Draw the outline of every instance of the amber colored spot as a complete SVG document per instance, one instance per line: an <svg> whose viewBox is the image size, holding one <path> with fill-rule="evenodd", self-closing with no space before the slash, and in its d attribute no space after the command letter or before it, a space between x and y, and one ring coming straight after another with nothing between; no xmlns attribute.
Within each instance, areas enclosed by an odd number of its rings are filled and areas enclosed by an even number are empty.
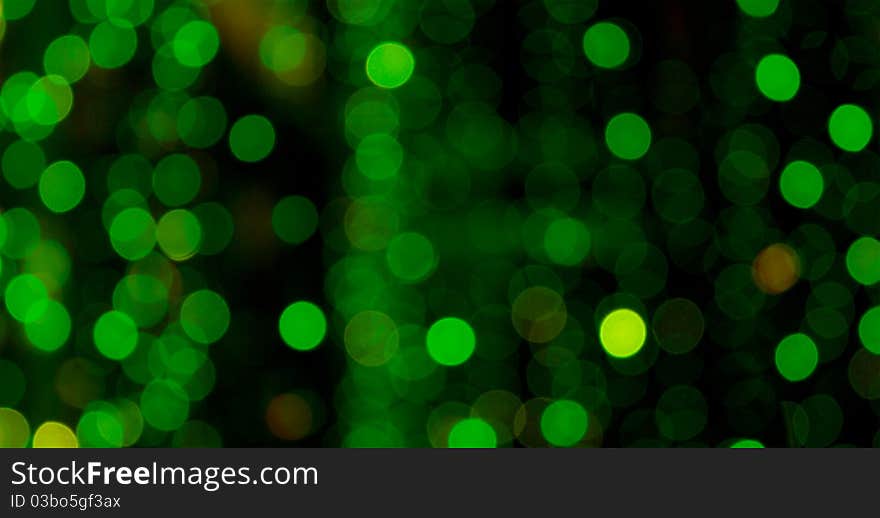
<svg viewBox="0 0 880 518"><path fill-rule="evenodd" d="M267 408L266 415L267 426L272 434L280 439L292 441L301 439L308 435L312 428L313 418L311 407L303 398L298 395L289 393L279 395L272 399Z"/></svg>
<svg viewBox="0 0 880 518"><path fill-rule="evenodd" d="M520 336L532 343L546 343L551 341L561 333L567 320L567 313L564 301L558 293L546 287L536 286L524 290L515 300L512 307L512 319L514 328Z"/></svg>
<svg viewBox="0 0 880 518"><path fill-rule="evenodd" d="M767 247L756 256L752 266L752 275L755 283L760 290L771 295L780 294L788 290L798 281L800 273L800 261L795 251L789 246L777 243Z"/></svg>
<svg viewBox="0 0 880 518"><path fill-rule="evenodd" d="M374 251L383 250L399 228L399 218L397 214L390 206L374 200L359 200L353 202L346 212L344 222L344 231L353 247L365 251Z"/></svg>

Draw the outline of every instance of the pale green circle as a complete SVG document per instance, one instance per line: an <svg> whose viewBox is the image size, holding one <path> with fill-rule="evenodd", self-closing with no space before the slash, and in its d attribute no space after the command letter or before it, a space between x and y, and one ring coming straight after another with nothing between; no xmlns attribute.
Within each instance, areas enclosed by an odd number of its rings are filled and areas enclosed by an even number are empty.
<svg viewBox="0 0 880 518"><path fill-rule="evenodd" d="M138 44L137 32L132 28L120 27L107 22L102 22L94 27L89 38L89 48L93 62L101 68L111 69L120 67L128 63L134 57Z"/></svg>
<svg viewBox="0 0 880 518"><path fill-rule="evenodd" d="M215 58L220 46L220 39L216 28L209 22L202 20L193 20L182 26L174 36L173 45L173 52L178 61L184 65L194 68L202 67Z"/></svg>
<svg viewBox="0 0 880 518"><path fill-rule="evenodd" d="M618 157L627 160L636 160L645 155L650 147L652 139L652 134L649 124L640 116L633 113L622 113L613 117L606 126L605 135L606 144L611 152Z"/></svg>
<svg viewBox="0 0 880 518"><path fill-rule="evenodd" d="M57 213L65 213L76 207L83 199L86 186L82 171L73 163L68 161L60 161L52 164L41 175L38 188L41 200L50 211Z"/></svg>
<svg viewBox="0 0 880 518"><path fill-rule="evenodd" d="M415 67L415 59L411 51L403 44L396 42L385 42L372 49L367 58L366 65L366 72L368 77L373 83L382 88L391 89L397 88L405 84L412 77Z"/></svg>
<svg viewBox="0 0 880 518"><path fill-rule="evenodd" d="M74 83L80 80L89 70L91 59L88 44L79 36L72 34L66 34L54 40L46 49L43 62L46 73L62 76L70 83Z"/></svg>
<svg viewBox="0 0 880 518"><path fill-rule="evenodd" d="M231 315L226 301L218 294L210 290L201 290L191 294L184 300L180 310L180 322L185 332L193 341L203 344L211 344L221 339L229 327Z"/></svg>
<svg viewBox="0 0 880 518"><path fill-rule="evenodd" d="M125 313L115 310L104 313L97 321L93 329L93 337L96 347L101 354L108 358L115 360L121 360L129 356L135 349L138 339L138 330L135 322Z"/></svg>
<svg viewBox="0 0 880 518"><path fill-rule="evenodd" d="M824 179L818 168L806 161L793 161L785 167L780 176L779 182L780 190L785 200L794 207L805 209L812 207L820 200L824 190Z"/></svg>
<svg viewBox="0 0 880 518"><path fill-rule="evenodd" d="M232 153L240 160L244 162L253 163L263 160L272 152L276 142L276 135L272 123L265 117L258 115L248 115L235 122L230 131L229 138L229 143Z"/></svg>
<svg viewBox="0 0 880 518"><path fill-rule="evenodd" d="M631 48L630 40L626 32L619 26L611 22L600 22L591 26L585 33L583 39L583 50L588 59L596 66L610 69L619 67L625 63L629 57Z"/></svg>

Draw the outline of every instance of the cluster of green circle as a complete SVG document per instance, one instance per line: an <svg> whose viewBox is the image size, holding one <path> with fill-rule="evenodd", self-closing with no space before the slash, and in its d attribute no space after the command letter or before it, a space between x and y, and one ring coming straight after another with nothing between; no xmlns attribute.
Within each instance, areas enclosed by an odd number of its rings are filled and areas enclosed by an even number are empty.
<svg viewBox="0 0 880 518"><path fill-rule="evenodd" d="M733 350L752 340L760 312L781 306L761 289L760 252L768 243L789 240L793 256L769 269L789 267L811 283L802 330L781 338L767 355L784 382L804 383L845 344L849 324L857 320L861 349L850 362L849 379L860 396L877 398L869 374L880 351L880 314L875 307L857 315L853 293L832 268L869 290L880 282L880 245L869 225L876 192L847 173L849 154L865 151L873 138L873 117L859 104L832 105L825 129L842 158L803 141L783 154L779 138L763 125L744 122L721 137L714 151L723 206L715 223L708 221L700 151L683 139L662 137L667 126L648 117L654 110L681 117L700 103L699 78L684 61L666 60L655 67L658 86L642 103L623 86L588 120L571 116L587 102L564 91L625 83L641 55L639 30L622 19L593 20L598 1L542 0L523 7L523 21L533 29L522 44L522 68L537 83L522 105L534 109L514 125L499 114L505 80L481 56L445 47L464 43L491 2L429 1L419 10L397 8L386 0L327 2L340 36L327 48L327 78L355 88L344 104L344 141L351 149L340 176L341 195L321 208L304 196L283 192L271 205L271 232L295 255L320 238L328 268L322 296L277 309L277 335L293 356L337 340L347 363L335 402L343 445L415 445L427 426L430 445L485 448L514 444L565 447L599 444L612 415L643 400L649 371L664 386L654 406L619 415L621 442L631 443L629 435L651 428L661 443L694 441L707 425L707 401L695 386L702 367L693 352L705 335ZM214 153L230 153L248 176L265 177L261 162L284 152L284 136L265 115L230 112L218 97L189 94L211 79L202 71L220 55L221 35L202 10L179 2L161 9L153 0L70 1L78 30L51 40L41 56L43 71L11 73L0 90L4 127L17 134L2 155L2 177L15 190L32 189L52 215L101 218L114 253L129 263L124 275L111 281L112 306L89 307L90 341L102 361L117 362L128 379L144 388L133 400L83 402L76 428L45 422L35 443L111 447L150 443L152 431L174 432L173 444L186 444L190 433L220 442L211 426L191 419L192 406L210 393L215 374L207 350L229 333L233 310L188 259L222 252L233 239L235 224L229 210L218 202L200 202L216 188ZM0 217L0 268L6 309L35 349L51 354L67 344L81 354L81 339L71 340L74 316L61 301L72 264L65 246L44 238L55 222L16 207ZM49 135L75 111L74 90L90 73L98 85L147 53L153 49L150 71L156 87L136 96L117 139L123 149L135 137L140 150L95 164L51 158ZM709 80L716 91L735 120L757 112L785 114L812 92L802 86L802 70L789 56L761 45L754 55L720 58L725 74L739 75L744 81ZM254 47L254 58L280 78L317 58L307 32L273 21ZM774 180L782 199L793 208L845 221L858 235L839 256L828 230L806 223L785 238L761 206ZM681 296L660 301L672 267L711 275L715 303L704 308ZM802 424L840 411L833 398L816 394L792 411L801 444L830 444L835 438ZM786 17L791 9L776 0L736 0L746 32ZM0 405L17 405L24 394L24 375L13 363L1 364ZM31 426L22 415L1 407L0 423L15 443L28 444ZM6 1L3 16L12 23L30 14L35 0ZM491 198L518 180L523 161L523 203ZM617 282L614 295L591 274L595 269L610 273ZM761 370L764 360L733 355L730 363ZM763 446L757 439L740 438L721 443L736 448ZM515 386L538 397L524 402L506 389ZM767 386L755 383L742 392L767 395ZM107 195L96 212L85 201ZM416 46L415 30L432 45ZM78 252L100 255L88 242ZM318 23L302 10L296 19ZM666 244L651 244L660 231Z"/></svg>
<svg viewBox="0 0 880 518"><path fill-rule="evenodd" d="M68 340L71 334L72 324L71 316L63 304L50 298L45 283L37 276L25 273L11 278L7 284L3 294L6 308L10 315L24 325L25 334L30 342L39 349L49 352L55 351L62 347Z"/></svg>

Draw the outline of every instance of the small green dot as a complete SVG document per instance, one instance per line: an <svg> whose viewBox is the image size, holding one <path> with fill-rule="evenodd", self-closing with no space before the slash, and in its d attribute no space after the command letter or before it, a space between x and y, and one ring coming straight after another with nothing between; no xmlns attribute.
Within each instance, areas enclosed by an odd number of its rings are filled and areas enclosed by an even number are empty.
<svg viewBox="0 0 880 518"><path fill-rule="evenodd" d="M180 315L180 322L185 332L193 341L203 344L211 344L221 339L228 329L231 317L229 308L225 300L218 294L210 290L201 290L191 294L186 298L181 306Z"/></svg>
<svg viewBox="0 0 880 518"><path fill-rule="evenodd" d="M316 348L324 339L327 329L326 319L320 308L309 302L301 301L292 304L284 310L279 320L279 332L284 342L293 349L307 351Z"/></svg>
<svg viewBox="0 0 880 518"><path fill-rule="evenodd" d="M818 168L806 161L794 161L787 165L781 174L779 181L780 190L784 199L792 206L803 209L807 209L815 205L820 199L824 190L824 179Z"/></svg>
<svg viewBox="0 0 880 518"><path fill-rule="evenodd" d="M437 321L429 328L426 338L427 350L431 358L438 363L445 366L454 366L461 365L469 359L475 350L476 338L473 330L467 322L458 318L448 317Z"/></svg>
<svg viewBox="0 0 880 518"><path fill-rule="evenodd" d="M801 77L797 65L787 56L780 54L770 54L761 59L756 69L756 83L762 94L772 101L785 102L794 98L800 86Z"/></svg>
<svg viewBox="0 0 880 518"><path fill-rule="evenodd" d="M401 43L393 42L386 42L377 46L369 53L366 63L366 72L368 77L373 83L382 88L391 89L397 88L405 84L413 74L415 67L415 59L411 51Z"/></svg>
<svg viewBox="0 0 880 518"><path fill-rule="evenodd" d="M880 282L880 241L873 238L865 236L858 239L850 245L846 255L846 263L847 269L851 276L858 282L863 285L869 286Z"/></svg>
<svg viewBox="0 0 880 518"><path fill-rule="evenodd" d="M612 118L607 124L605 134L606 143L610 151L618 157L627 160L637 160L646 154L651 145L652 133L648 123L640 116L633 113L621 113Z"/></svg>
<svg viewBox="0 0 880 518"><path fill-rule="evenodd" d="M173 52L178 61L186 66L196 68L204 66L214 59L219 49L220 41L217 30L211 23L201 20L193 20L182 26L177 32L173 41Z"/></svg>
<svg viewBox="0 0 880 518"><path fill-rule="evenodd" d="M304 242L313 235L318 226L319 216L314 204L308 199L300 196L288 196L279 201L275 206L272 213L272 226L277 236L286 243L296 245Z"/></svg>
<svg viewBox="0 0 880 518"><path fill-rule="evenodd" d="M583 39L583 49L586 56L594 65L608 69L620 67L629 58L631 45L627 33L619 26L610 22L599 22L590 27L585 33Z"/></svg>
<svg viewBox="0 0 880 518"><path fill-rule="evenodd" d="M135 349L138 339L138 330L134 320L124 313L117 311L110 311L103 314L97 321L94 327L93 334L94 342L99 352L106 357L115 360L121 360L129 356Z"/></svg>
<svg viewBox="0 0 880 518"><path fill-rule="evenodd" d="M248 115L240 119L232 126L229 136L229 142L232 153L241 161L251 163L258 162L266 158L272 151L276 142L276 135L272 123L265 117L258 115Z"/></svg>
<svg viewBox="0 0 880 518"><path fill-rule="evenodd" d="M541 416L540 425L542 433L550 444L561 447L571 447L580 441L586 433L588 425L588 415L585 409L579 404L573 401L565 400L560 400L552 403L545 409Z"/></svg>
<svg viewBox="0 0 880 518"><path fill-rule="evenodd" d="M880 354L880 306L875 306L865 312L859 322L858 329L858 335L864 347L875 354Z"/></svg>
<svg viewBox="0 0 880 518"><path fill-rule="evenodd" d="M495 432L491 425L478 418L469 418L458 421L451 429L448 436L448 448L493 448L497 447L497 437Z"/></svg>
<svg viewBox="0 0 880 518"><path fill-rule="evenodd" d="M778 372L787 380L793 382L801 381L809 377L814 371L818 363L818 349L810 337L801 333L797 333L785 337L778 345L775 352L775 362Z"/></svg>
<svg viewBox="0 0 880 518"><path fill-rule="evenodd" d="M828 127L830 136L833 143L842 150L850 152L857 152L863 150L871 140L873 132L873 122L865 110L858 106L850 104L844 104L835 109L829 119Z"/></svg>
<svg viewBox="0 0 880 518"><path fill-rule="evenodd" d="M48 209L56 213L68 212L77 206L83 198L85 193L85 179L81 171L74 163L66 161L52 163L42 174L39 181L39 192L41 199Z"/></svg>

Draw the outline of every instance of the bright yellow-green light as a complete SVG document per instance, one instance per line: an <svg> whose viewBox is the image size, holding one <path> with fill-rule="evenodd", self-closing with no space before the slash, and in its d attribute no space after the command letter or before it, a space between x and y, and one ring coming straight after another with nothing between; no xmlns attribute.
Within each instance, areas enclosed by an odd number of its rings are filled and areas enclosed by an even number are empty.
<svg viewBox="0 0 880 518"><path fill-rule="evenodd" d="M600 325L600 340L603 347L609 355L618 358L625 358L635 355L643 346L647 336L645 323L639 314L629 309L617 309L608 314L602 321Z"/></svg>
<svg viewBox="0 0 880 518"><path fill-rule="evenodd" d="M36 431L33 438L33 448L78 448L78 441L73 431L67 426L58 422L50 421L42 424Z"/></svg>

